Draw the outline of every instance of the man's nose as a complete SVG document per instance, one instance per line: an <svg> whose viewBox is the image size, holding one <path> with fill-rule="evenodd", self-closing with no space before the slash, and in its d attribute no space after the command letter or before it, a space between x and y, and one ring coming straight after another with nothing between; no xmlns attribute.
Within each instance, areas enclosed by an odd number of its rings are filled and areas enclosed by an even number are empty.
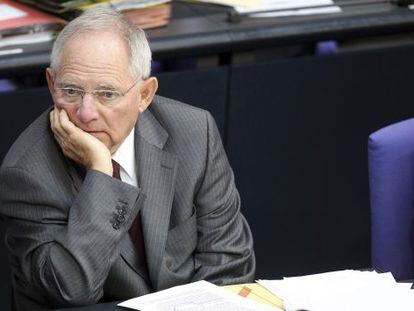
<svg viewBox="0 0 414 311"><path fill-rule="evenodd" d="M98 114L97 104L97 100L93 95L89 93L85 93L83 97L82 102L78 109L77 114L80 121L84 123L88 123L94 120L98 119L99 113Z"/></svg>

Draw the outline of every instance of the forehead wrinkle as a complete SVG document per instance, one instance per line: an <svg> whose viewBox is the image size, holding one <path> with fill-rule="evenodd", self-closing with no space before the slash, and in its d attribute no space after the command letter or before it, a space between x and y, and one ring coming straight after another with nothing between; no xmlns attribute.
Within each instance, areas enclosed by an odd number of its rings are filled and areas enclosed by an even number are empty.
<svg viewBox="0 0 414 311"><path fill-rule="evenodd" d="M111 66L115 68L107 68L108 66L106 64L105 68L98 66L88 66L78 65L71 63L73 64L66 64L62 65L59 71L62 77L69 75L70 77L72 76L77 80L83 77L93 76L93 80L97 80L102 83L102 79L106 79L115 80L118 84L123 84L125 79L125 74L121 74L119 70L113 66ZM103 83L108 83L107 81Z"/></svg>

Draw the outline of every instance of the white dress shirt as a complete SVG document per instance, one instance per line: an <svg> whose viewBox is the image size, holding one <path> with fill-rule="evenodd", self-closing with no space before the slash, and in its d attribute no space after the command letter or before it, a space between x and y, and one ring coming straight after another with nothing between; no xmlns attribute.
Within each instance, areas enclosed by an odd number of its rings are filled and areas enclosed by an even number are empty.
<svg viewBox="0 0 414 311"><path fill-rule="evenodd" d="M120 176L122 181L127 183L133 186L137 187L136 161L135 156L135 152L134 135L135 129L133 128L132 130L123 142L119 147L117 151L112 155L112 159L119 163L120 167Z"/></svg>

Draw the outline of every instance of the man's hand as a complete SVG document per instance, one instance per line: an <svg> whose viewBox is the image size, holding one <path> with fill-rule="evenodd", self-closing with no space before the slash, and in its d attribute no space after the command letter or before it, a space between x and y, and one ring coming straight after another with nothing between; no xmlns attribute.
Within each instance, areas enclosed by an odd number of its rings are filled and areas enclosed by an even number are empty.
<svg viewBox="0 0 414 311"><path fill-rule="evenodd" d="M63 108L59 110L56 106L50 114L50 118L51 128L54 134L56 140L59 144L64 154L71 159L83 165L88 169L93 169L112 176L113 172L111 158L111 154L109 150L100 140L79 128L75 124L70 121L66 112Z"/></svg>

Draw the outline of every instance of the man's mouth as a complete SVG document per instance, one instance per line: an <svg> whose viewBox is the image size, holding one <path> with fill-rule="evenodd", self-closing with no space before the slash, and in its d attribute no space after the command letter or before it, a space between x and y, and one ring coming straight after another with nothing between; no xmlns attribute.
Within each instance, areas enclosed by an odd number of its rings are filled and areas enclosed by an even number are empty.
<svg viewBox="0 0 414 311"><path fill-rule="evenodd" d="M97 137L102 135L103 133L104 135L104 131L84 131L87 133L93 136Z"/></svg>

